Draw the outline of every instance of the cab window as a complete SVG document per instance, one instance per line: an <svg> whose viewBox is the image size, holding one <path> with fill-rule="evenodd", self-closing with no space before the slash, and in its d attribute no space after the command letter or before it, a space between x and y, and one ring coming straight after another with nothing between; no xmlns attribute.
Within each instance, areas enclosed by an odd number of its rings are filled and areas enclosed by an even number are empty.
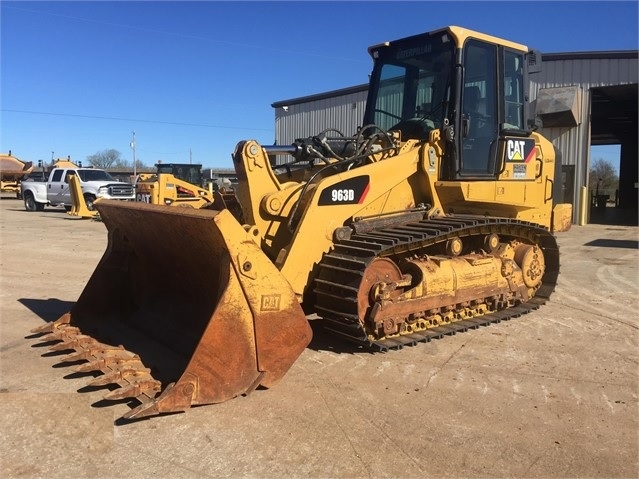
<svg viewBox="0 0 639 479"><path fill-rule="evenodd" d="M524 87L523 74L524 56L521 52L505 51L504 54L503 84L504 90L504 122L502 128L506 130L524 130Z"/></svg>
<svg viewBox="0 0 639 479"><path fill-rule="evenodd" d="M62 179L63 170L57 169L59 170L55 170L52 177L51 178L51 182L60 182Z"/></svg>

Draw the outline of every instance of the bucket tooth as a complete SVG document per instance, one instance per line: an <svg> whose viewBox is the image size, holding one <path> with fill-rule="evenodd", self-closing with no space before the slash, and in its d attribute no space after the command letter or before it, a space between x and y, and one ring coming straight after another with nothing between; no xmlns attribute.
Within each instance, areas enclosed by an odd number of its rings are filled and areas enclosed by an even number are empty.
<svg viewBox="0 0 639 479"><path fill-rule="evenodd" d="M66 339L72 338L80 334L79 328L66 325L64 327L60 327L49 333L39 338L39 341L44 342L58 340L64 341Z"/></svg>
<svg viewBox="0 0 639 479"><path fill-rule="evenodd" d="M41 334L50 333L54 331L55 327L54 323L47 323L47 324L31 329L30 332L36 334Z"/></svg>
<svg viewBox="0 0 639 479"><path fill-rule="evenodd" d="M106 360L102 359L95 359L97 360L90 361L86 363L79 365L73 370L76 372L81 372L104 371L106 368Z"/></svg>
<svg viewBox="0 0 639 479"><path fill-rule="evenodd" d="M88 361L92 358L92 354L88 351L84 350L82 351L74 352L60 358L59 361L61 363L68 363L75 362L83 360Z"/></svg>
<svg viewBox="0 0 639 479"><path fill-rule="evenodd" d="M106 386L113 383L117 383L118 379L118 372L114 373L110 373L99 376L87 384L87 386L92 387Z"/></svg>
<svg viewBox="0 0 639 479"><path fill-rule="evenodd" d="M79 365L75 369L76 372L86 372L97 371L108 372L126 366L131 367L144 366L143 364L137 356L133 356L128 358L102 358Z"/></svg>
<svg viewBox="0 0 639 479"><path fill-rule="evenodd" d="M66 313L57 320L53 322L47 323L41 326L31 329L30 332L35 334L50 333L54 331L60 327L64 327L69 324L71 320L71 315L68 313Z"/></svg>
<svg viewBox="0 0 639 479"><path fill-rule="evenodd" d="M109 349L109 346L106 346L98 342L91 338L93 340L88 341L84 344L79 344L74 348L77 352L68 355L61 358L59 362L74 362L82 360L89 361L98 357L99 353L104 351L105 347Z"/></svg>
<svg viewBox="0 0 639 479"><path fill-rule="evenodd" d="M113 383L121 385L125 382L132 382L137 378L151 378L150 369L146 368L142 369L138 369L127 367L123 369L114 371L110 373L106 373L102 376L96 378L87 385L92 386L104 386Z"/></svg>
<svg viewBox="0 0 639 479"><path fill-rule="evenodd" d="M97 341L90 336L82 335L77 335L71 339L66 340L62 340L62 342L53 345L49 347L49 351L53 351L76 350L83 349L97 343Z"/></svg>
<svg viewBox="0 0 639 479"><path fill-rule="evenodd" d="M115 348L98 342L94 340L76 347L77 352L68 355L61 358L60 362L73 362L81 360L91 361L98 359L104 359L106 355L114 351L119 353L126 352L122 347Z"/></svg>
<svg viewBox="0 0 639 479"><path fill-rule="evenodd" d="M171 383L165 388L159 396L149 401L145 401L141 400L142 404L123 415L123 418L129 420L139 419L160 414L163 412L176 412L182 410L186 410L189 406L183 408L177 407L162 408L163 401L168 400L176 393L176 383Z"/></svg>
<svg viewBox="0 0 639 479"><path fill-rule="evenodd" d="M161 390L161 384L159 381L152 379L145 380L137 381L124 387L113 390L104 396L104 400L116 400L128 398L135 398L141 395L145 395L152 398Z"/></svg>

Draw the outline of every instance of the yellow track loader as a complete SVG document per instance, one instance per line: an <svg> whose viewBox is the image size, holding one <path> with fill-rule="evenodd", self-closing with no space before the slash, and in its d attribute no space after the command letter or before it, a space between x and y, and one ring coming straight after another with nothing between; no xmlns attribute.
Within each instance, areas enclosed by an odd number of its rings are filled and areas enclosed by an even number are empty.
<svg viewBox="0 0 639 479"><path fill-rule="evenodd" d="M198 210L104 200L95 204L108 231L108 247L73 309L56 321L34 330L56 350L69 352L61 362L85 361L76 369L100 374L91 385L112 387L106 398L135 400L135 407L124 415L130 419L185 410L192 406L220 402L278 382L307 346L312 336L306 314L317 313L321 325L337 337L377 351L403 347L519 316L543 305L554 289L559 271L559 250L553 233L571 225L571 205L561 203L560 154L528 121L527 78L539 65L539 57L522 45L455 26L370 47L374 63L363 124L352 137L332 129L287 145L263 146L252 140L239 142L232 157L239 182L232 198L217 195L211 205ZM274 166L268 158L274 155L288 155L289 163Z"/></svg>
<svg viewBox="0 0 639 479"><path fill-rule="evenodd" d="M213 201L212 193L205 188L198 186L201 182L201 164L169 164L159 163L155 174L140 174L136 182L136 201L141 202L174 206L184 206L198 208L205 206Z"/></svg>

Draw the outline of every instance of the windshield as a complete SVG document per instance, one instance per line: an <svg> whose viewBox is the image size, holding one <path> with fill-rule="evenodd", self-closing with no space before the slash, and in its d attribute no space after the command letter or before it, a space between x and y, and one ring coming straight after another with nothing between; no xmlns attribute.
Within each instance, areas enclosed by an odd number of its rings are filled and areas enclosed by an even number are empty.
<svg viewBox="0 0 639 479"><path fill-rule="evenodd" d="M78 169L77 171L79 175L82 182L95 181L118 181L113 177L107 172L103 170L85 169Z"/></svg>
<svg viewBox="0 0 639 479"><path fill-rule="evenodd" d="M160 174L173 174L175 177L191 184L197 185L201 183L201 165L195 165L157 164L157 172Z"/></svg>
<svg viewBox="0 0 639 479"><path fill-rule="evenodd" d="M365 124L374 124L385 130L400 129L405 135L421 138L430 130L442 127L451 93L451 78L454 54L454 45L447 33L441 32L431 35L421 35L384 46L373 52L375 62L365 117ZM415 134L416 126L419 131Z"/></svg>

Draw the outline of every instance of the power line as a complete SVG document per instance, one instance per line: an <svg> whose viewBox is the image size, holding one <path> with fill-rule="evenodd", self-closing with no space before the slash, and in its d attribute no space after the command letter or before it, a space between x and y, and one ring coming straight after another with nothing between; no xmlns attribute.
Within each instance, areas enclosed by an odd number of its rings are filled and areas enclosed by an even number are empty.
<svg viewBox="0 0 639 479"><path fill-rule="evenodd" d="M174 122L158 120L139 119L104 116L66 113L52 112L44 112L27 110L11 109L2 108L0 111L10 113L16 113L36 115L58 116L76 118L83 118L116 121L123 121L139 123L164 124L168 125L198 127L217 129L239 130L246 131L265 131L272 132L272 129L262 128L242 127L222 125L214 125L198 123Z"/></svg>
<svg viewBox="0 0 639 479"><path fill-rule="evenodd" d="M264 45L249 44L195 35L156 29L151 28L92 19L72 15L49 12L20 7L3 5L3 8L37 14L54 16L74 20L114 27L125 28L142 32L173 36L187 39L251 48L291 54L297 57L304 56L351 62L364 62L369 63L368 60L361 58L348 58L315 53L307 51L299 51L277 48Z"/></svg>

